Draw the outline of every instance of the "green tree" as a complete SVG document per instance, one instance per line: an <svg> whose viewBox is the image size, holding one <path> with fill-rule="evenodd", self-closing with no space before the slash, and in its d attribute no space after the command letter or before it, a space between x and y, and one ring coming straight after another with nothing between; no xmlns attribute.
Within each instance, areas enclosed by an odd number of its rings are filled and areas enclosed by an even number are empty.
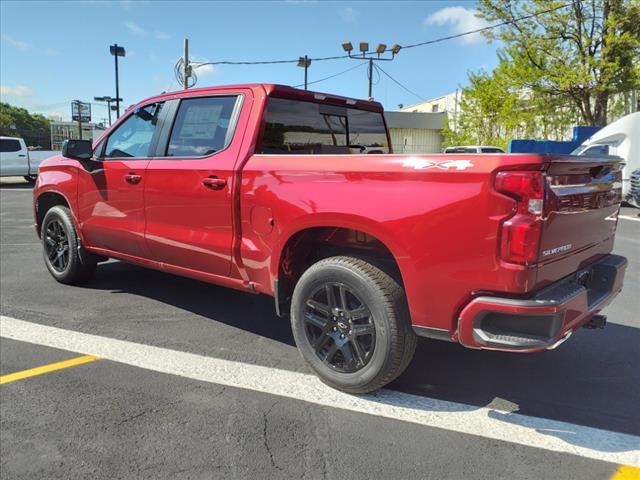
<svg viewBox="0 0 640 480"><path fill-rule="evenodd" d="M42 115L38 114L30 114L26 109L14 106L0 101L0 135L5 136L19 137L23 138L29 147L37 147L47 150L51 149L51 143L50 124L49 120Z"/></svg>
<svg viewBox="0 0 640 480"><path fill-rule="evenodd" d="M502 62L508 64L510 72L506 72L513 88L525 89L542 102L551 105L569 100L579 112L583 125L606 125L612 95L618 93L640 88L640 0L529 0L479 0L479 15L491 23L502 22L511 22L486 34L490 37L501 40L505 46L500 51ZM563 6L567 6L517 22L515 19Z"/></svg>

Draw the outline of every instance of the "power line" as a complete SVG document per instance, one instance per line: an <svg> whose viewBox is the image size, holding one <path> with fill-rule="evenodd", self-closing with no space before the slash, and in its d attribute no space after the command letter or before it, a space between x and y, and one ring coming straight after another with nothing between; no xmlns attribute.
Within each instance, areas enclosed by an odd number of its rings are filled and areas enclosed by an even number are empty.
<svg viewBox="0 0 640 480"><path fill-rule="evenodd" d="M378 65L374 64L374 68L380 72L381 72L402 88L411 94L415 96L421 100L425 100L423 99L425 98L417 94L402 84L380 67Z"/></svg>
<svg viewBox="0 0 640 480"><path fill-rule="evenodd" d="M437 43L498 28L506 25L513 24L562 9L571 6L571 2L559 6L534 13L481 28L448 36L413 44L402 46L403 50ZM298 63L299 59L286 60L252 61L228 61L206 62L190 62L195 68L206 65L258 65L281 64ZM308 59L314 62L349 58L348 54L347 55L333 56ZM377 52L368 52L365 56L377 55ZM386 49L383 53L391 51L391 49Z"/></svg>
<svg viewBox="0 0 640 480"><path fill-rule="evenodd" d="M310 82L307 83L307 85L311 85L317 83L339 76L348 72L356 69L365 65L365 63L360 63L348 69L332 75ZM305 84L300 84L302 85L297 85L293 88L297 88L302 86Z"/></svg>

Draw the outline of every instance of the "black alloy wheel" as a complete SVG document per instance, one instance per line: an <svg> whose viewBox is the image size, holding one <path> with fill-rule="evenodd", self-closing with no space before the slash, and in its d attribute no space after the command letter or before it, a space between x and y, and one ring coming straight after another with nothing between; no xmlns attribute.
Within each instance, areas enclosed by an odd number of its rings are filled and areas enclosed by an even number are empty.
<svg viewBox="0 0 640 480"><path fill-rule="evenodd" d="M334 370L341 373L353 373L365 367L372 357L376 341L376 330L374 320L369 308L352 289L343 283L335 282L328 282L314 291L306 301L306 306L304 317L306 338L314 349L317 357L325 364Z"/></svg>
<svg viewBox="0 0 640 480"><path fill-rule="evenodd" d="M53 269L60 273L64 272L69 264L69 237L62 223L59 219L54 217L45 225L45 238L44 244L47 259Z"/></svg>
<svg viewBox="0 0 640 480"><path fill-rule="evenodd" d="M57 204L45 212L40 235L43 247L43 256L47 269L57 281L66 284L77 284L89 280L95 271L99 258L83 249L79 238L76 232L72 215L68 207Z"/></svg>
<svg viewBox="0 0 640 480"><path fill-rule="evenodd" d="M415 349L416 337L412 329L406 298L402 286L377 259L367 259L348 256L336 256L322 259L307 268L296 283L291 301L291 320L292 332L297 346L304 359L324 383L348 393L367 393L382 387L398 377L410 362Z"/></svg>

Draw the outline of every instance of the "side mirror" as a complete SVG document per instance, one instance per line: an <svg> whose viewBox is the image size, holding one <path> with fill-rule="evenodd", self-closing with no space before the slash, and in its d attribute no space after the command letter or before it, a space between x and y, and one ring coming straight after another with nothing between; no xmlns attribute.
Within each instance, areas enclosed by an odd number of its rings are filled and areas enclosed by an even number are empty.
<svg viewBox="0 0 640 480"><path fill-rule="evenodd" d="M63 157L79 160L90 160L93 153L93 149L92 142L88 140L76 140L73 139L69 140L65 140L63 144L62 153Z"/></svg>

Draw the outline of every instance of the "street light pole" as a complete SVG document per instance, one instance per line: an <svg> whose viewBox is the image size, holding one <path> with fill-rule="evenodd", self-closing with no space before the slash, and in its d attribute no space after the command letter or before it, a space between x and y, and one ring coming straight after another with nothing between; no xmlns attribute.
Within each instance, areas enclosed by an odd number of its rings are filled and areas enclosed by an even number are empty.
<svg viewBox="0 0 640 480"><path fill-rule="evenodd" d="M78 130L79 140L82 140L82 124L81 107L81 103L83 103L79 100L75 100L72 102L76 105L77 109L77 113L78 117L77 118L78 126Z"/></svg>
<svg viewBox="0 0 640 480"><path fill-rule="evenodd" d="M308 84L308 69L311 63L311 58L310 60L306 54L304 57L299 57L298 63L297 66L305 68L304 69L304 89L307 90Z"/></svg>
<svg viewBox="0 0 640 480"><path fill-rule="evenodd" d="M379 44L374 52L370 52L368 42L360 42L359 47L362 56L354 56L350 53L355 49L350 41L342 42L342 47L345 52L347 52L349 58L364 61L368 61L368 95L369 99L372 99L372 84L374 61L392 61L402 48L399 44L395 44L388 50L386 44ZM381 57L381 55L386 53L391 51L391 57Z"/></svg>
<svg viewBox="0 0 640 480"><path fill-rule="evenodd" d="M111 110L112 110L111 102L117 101L116 100L116 99L109 96L104 96L100 97L94 97L94 100L98 102L105 102L107 105L109 126L113 125L112 124ZM121 97L118 101L122 101ZM115 109L115 107L112 108Z"/></svg>
<svg viewBox="0 0 640 480"><path fill-rule="evenodd" d="M373 58L371 57L369 58L368 75L369 82L368 91L368 98L371 99L372 97L372 87L373 67Z"/></svg>
<svg viewBox="0 0 640 480"><path fill-rule="evenodd" d="M119 96L120 98L119 91L119 81L118 60L118 54L114 55L115 61L115 71L116 93L116 105L117 117L119 120L120 113ZM117 44L115 44L115 48L117 49Z"/></svg>
<svg viewBox="0 0 640 480"><path fill-rule="evenodd" d="M110 52L115 58L115 71L116 93L116 106L117 118L121 117L120 116L120 106L119 85L118 56L126 57L126 53L124 47L115 44L110 46Z"/></svg>

